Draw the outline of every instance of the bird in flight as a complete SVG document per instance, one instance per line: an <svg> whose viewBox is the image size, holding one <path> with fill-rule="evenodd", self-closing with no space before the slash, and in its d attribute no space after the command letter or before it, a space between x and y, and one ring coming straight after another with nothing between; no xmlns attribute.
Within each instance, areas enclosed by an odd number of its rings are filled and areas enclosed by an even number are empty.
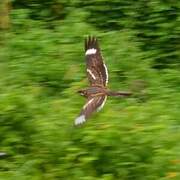
<svg viewBox="0 0 180 180"><path fill-rule="evenodd" d="M87 75L90 85L87 89L77 91L83 96L86 97L87 101L85 105L83 107L79 115L75 120L75 125L79 125L84 123L91 115L93 112L101 110L106 102L107 96L113 96L122 97L131 95L131 93L129 92L116 92L112 91L107 88L108 80L108 71L102 57L99 45L97 38L92 36L93 37L89 36L89 37L85 39L85 49L86 67Z"/></svg>

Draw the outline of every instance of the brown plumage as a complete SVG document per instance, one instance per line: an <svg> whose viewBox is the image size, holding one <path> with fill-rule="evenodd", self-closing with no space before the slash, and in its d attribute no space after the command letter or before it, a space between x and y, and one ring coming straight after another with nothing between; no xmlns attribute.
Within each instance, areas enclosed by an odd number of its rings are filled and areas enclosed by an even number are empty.
<svg viewBox="0 0 180 180"><path fill-rule="evenodd" d="M80 90L78 91L81 95L86 97L87 101L79 115L75 120L75 125L78 125L84 123L90 116L94 111L98 111L104 106L107 96L117 96L119 97L128 96L132 94L129 92L114 92L107 89L108 77L108 73L107 68L103 60L98 42L97 38L88 36L90 37L85 39L85 48L86 66L87 76L90 83L90 87L84 90Z"/></svg>

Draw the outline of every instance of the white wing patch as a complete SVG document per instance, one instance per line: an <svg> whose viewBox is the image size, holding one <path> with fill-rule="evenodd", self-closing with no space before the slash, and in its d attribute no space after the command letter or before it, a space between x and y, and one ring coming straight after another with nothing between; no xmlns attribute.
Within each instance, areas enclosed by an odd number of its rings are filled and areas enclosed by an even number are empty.
<svg viewBox="0 0 180 180"><path fill-rule="evenodd" d="M96 54L96 52L97 50L93 48L92 49L88 49L85 54L86 55Z"/></svg>
<svg viewBox="0 0 180 180"><path fill-rule="evenodd" d="M91 99L83 106L83 110L84 109L91 103L93 103L91 102L95 99Z"/></svg>
<svg viewBox="0 0 180 180"><path fill-rule="evenodd" d="M85 116L86 115L82 115L78 117L75 119L75 125L77 125L81 124L86 121Z"/></svg>
<svg viewBox="0 0 180 180"><path fill-rule="evenodd" d="M108 72L107 68L105 64L103 64L104 68L105 68L106 78L106 86L108 82Z"/></svg>
<svg viewBox="0 0 180 180"><path fill-rule="evenodd" d="M106 101L107 97L106 95L105 98L101 105L97 108L97 112L99 112L103 107Z"/></svg>
<svg viewBox="0 0 180 180"><path fill-rule="evenodd" d="M95 76L90 69L87 69L87 72L91 75L94 80L97 78Z"/></svg>

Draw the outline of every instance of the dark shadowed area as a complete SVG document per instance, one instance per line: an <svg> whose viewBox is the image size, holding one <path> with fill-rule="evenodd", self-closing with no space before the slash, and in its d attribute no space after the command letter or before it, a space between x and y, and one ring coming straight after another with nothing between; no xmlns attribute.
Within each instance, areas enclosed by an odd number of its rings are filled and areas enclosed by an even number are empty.
<svg viewBox="0 0 180 180"><path fill-rule="evenodd" d="M1 0L0 5L0 180L38 180L45 179L52 180L56 179L69 180L170 180L180 180L180 35L180 5L178 0L136 0L93 0L89 1L81 0ZM81 127L74 127L74 121L84 104L86 100L75 92L88 86L85 67L84 46L84 39L89 35L94 35L98 38L109 73L109 88L113 90L128 90L133 92L132 97L122 98L109 97L102 111L95 114Z"/></svg>

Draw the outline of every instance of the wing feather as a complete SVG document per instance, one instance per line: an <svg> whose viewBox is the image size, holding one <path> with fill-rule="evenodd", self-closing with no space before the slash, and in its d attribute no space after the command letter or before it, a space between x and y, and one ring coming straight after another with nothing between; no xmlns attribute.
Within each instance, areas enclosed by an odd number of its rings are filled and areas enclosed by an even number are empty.
<svg viewBox="0 0 180 180"><path fill-rule="evenodd" d="M100 49L98 42L98 40L94 37L88 37L85 41L85 52L86 60L87 70L87 74L89 81L91 85L95 85L106 86L108 82L108 73L107 68L103 60Z"/></svg>
<svg viewBox="0 0 180 180"><path fill-rule="evenodd" d="M84 105L82 110L81 111L79 115L75 120L75 125L78 125L84 123L87 119L88 118L90 117L93 112L98 111L104 106L107 96L101 95L103 96L97 96L89 98L86 104Z"/></svg>

